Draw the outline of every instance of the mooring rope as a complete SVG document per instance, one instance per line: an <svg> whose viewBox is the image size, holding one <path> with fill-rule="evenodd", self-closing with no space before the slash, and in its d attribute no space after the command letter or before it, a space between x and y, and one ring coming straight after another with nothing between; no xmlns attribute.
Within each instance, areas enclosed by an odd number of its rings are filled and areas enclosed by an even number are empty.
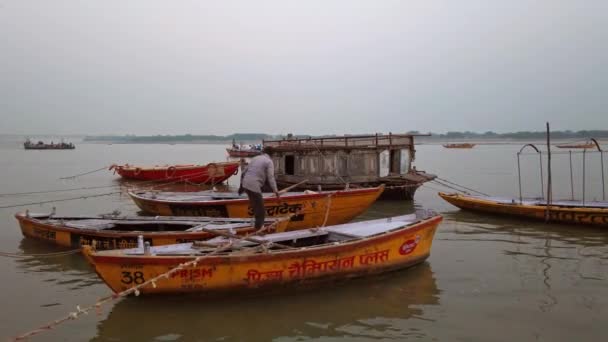
<svg viewBox="0 0 608 342"><path fill-rule="evenodd" d="M108 166L104 166L104 167L90 171L74 175L65 177L58 178L62 180L69 179L73 179L82 176L98 172L102 170L104 170L108 168Z"/></svg>
<svg viewBox="0 0 608 342"><path fill-rule="evenodd" d="M39 205L51 203L70 201L75 200L92 198L99 197L107 196L115 194L119 194L123 192L120 191L105 193L101 194L89 195L82 196L63 199L59 199L33 202L17 204L10 205L0 206L0 209L14 208L19 207L33 205Z"/></svg>
<svg viewBox="0 0 608 342"><path fill-rule="evenodd" d="M123 291L100 298L96 303L82 308L77 304L76 311L71 312L64 316L32 330L20 335L16 336L14 340L23 340L39 334L43 332L48 331L61 324L70 320L74 320L80 317L84 314L88 314L92 309L100 310L102 305L132 294L139 297L140 293L139 290L150 285L154 288L158 287L155 282L165 279L177 272L191 266L196 267L196 264L207 258L232 248L234 241L230 238L225 245L218 246L216 249L204 255L197 257L190 261L182 263L168 271ZM250 237L262 232L261 230L245 236ZM286 221L294 215L289 215L284 218ZM283 220L278 220L271 225L276 225ZM259 241L261 246L267 241ZM271 247L273 242L267 242ZM268 252L267 248L262 251Z"/></svg>
<svg viewBox="0 0 608 342"><path fill-rule="evenodd" d="M489 195L471 188L466 187L461 185L439 177L436 177L436 180L438 180L464 189L480 194L485 196L489 196Z"/></svg>
<svg viewBox="0 0 608 342"><path fill-rule="evenodd" d="M107 185L105 186L94 186L75 188L61 189L53 190L31 191L31 192L9 193L0 193L0 197L15 196L27 195L40 194L50 193L67 192L75 191L86 190L100 189L105 188L120 187L120 185Z"/></svg>

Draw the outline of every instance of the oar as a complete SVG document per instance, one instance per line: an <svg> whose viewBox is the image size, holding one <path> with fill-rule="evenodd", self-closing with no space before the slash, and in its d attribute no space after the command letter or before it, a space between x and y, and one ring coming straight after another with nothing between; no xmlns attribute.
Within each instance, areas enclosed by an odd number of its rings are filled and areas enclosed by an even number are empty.
<svg viewBox="0 0 608 342"><path fill-rule="evenodd" d="M304 180L296 184L290 186L279 191L278 192L279 194L283 194L307 182L309 180L307 179Z"/></svg>
<svg viewBox="0 0 608 342"><path fill-rule="evenodd" d="M241 236L223 231L217 230L201 227L200 230L211 234L234 239L251 242L258 244L270 243L271 246L275 246L284 249L292 249L293 247L286 245L275 243L270 241L266 241L253 238L244 236Z"/></svg>

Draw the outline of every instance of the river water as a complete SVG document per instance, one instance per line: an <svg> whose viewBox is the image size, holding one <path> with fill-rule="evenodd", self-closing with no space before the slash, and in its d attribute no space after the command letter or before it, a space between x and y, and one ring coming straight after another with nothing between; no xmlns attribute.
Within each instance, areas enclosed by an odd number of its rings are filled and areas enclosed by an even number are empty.
<svg viewBox="0 0 608 342"><path fill-rule="evenodd" d="M331 341L391 339L399 340L470 341L583 341L604 340L608 333L608 230L590 227L555 225L462 212L441 200L436 194L441 186L431 185L419 189L414 202L384 201L375 203L360 219L373 218L410 213L417 208L434 209L445 216L438 230L430 258L417 267L379 277L357 280L305 291L286 291L273 295L212 299L187 296L127 298L41 335L32 340L91 341L230 341L255 340L298 341L312 339ZM0 147L0 193L7 193L102 186L107 188L17 196L0 196L0 206L27 203L120 191L121 182L111 172L101 171L71 180L58 179L116 163L200 163L225 160L225 145L79 144L74 151L25 151L15 142L1 142ZM75 310L76 305L88 305L110 292L79 254L52 258L0 258L0 271L2 275L0 337L10 338ZM471 150L447 150L438 145L417 145L416 167L493 195L518 196L516 145L479 145ZM0 209L0 252L29 254L52 253L62 249L22 238L14 213L27 207L33 212L47 212L55 205L58 214L99 214L119 210L124 214L135 214L138 210L123 193L108 196L15 208ZM555 155L553 165L555 198L569 198L571 194L569 155ZM524 196L537 196L541 193L537 155L524 155L521 159ZM587 199L602 199L599 154L588 154L586 158L585 194ZM582 196L582 154L573 154L575 197ZM237 180L230 179L232 188Z"/></svg>

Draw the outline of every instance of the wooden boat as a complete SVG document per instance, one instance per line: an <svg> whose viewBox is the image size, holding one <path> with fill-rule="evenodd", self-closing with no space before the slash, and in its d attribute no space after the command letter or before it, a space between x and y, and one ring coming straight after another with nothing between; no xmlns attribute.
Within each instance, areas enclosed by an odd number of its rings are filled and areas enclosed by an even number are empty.
<svg viewBox="0 0 608 342"><path fill-rule="evenodd" d="M109 170L113 170L125 179L153 181L174 181L185 180L196 183L202 183L219 184L238 172L239 162L224 162L222 163L211 163L204 165L170 165L147 167L131 165L127 164L123 165L115 165L110 166Z"/></svg>
<svg viewBox="0 0 608 342"><path fill-rule="evenodd" d="M459 194L449 194L440 192L439 196L451 204L464 210L468 210L487 213L522 217L540 220L545 220L547 208L545 200L524 199L520 203L519 199L482 196L475 196ZM549 207L549 220L555 222L573 224L583 224L596 225L608 227L608 202L587 202L583 205L582 201L571 201L562 200L558 201L553 201Z"/></svg>
<svg viewBox="0 0 608 342"><path fill-rule="evenodd" d="M242 149L228 148L226 149L230 157L237 158L253 157L258 155L261 154L261 150L251 149Z"/></svg>
<svg viewBox="0 0 608 342"><path fill-rule="evenodd" d="M593 142L589 141L587 142L576 144L564 144L556 145L556 147L564 149L590 149L596 147L596 144Z"/></svg>
<svg viewBox="0 0 608 342"><path fill-rule="evenodd" d="M469 149L473 148L476 144L468 143L450 143L448 144L443 144L444 149L445 148L454 149Z"/></svg>
<svg viewBox="0 0 608 342"><path fill-rule="evenodd" d="M233 243L230 250L205 247L198 247L195 242L150 248L148 253L141 249L134 249L107 251L95 251L87 245L83 252L97 273L113 291L120 292L160 276L155 282L140 288L140 292L146 294L197 292L210 294L228 290L252 290L289 285L320 282L376 274L409 267L423 261L429 256L435 231L442 218L434 212L426 212L416 214L333 226L316 229L270 234L256 238L255 242L241 240ZM226 246L227 238L215 238L205 242L205 246Z"/></svg>
<svg viewBox="0 0 608 342"><path fill-rule="evenodd" d="M363 187L378 186L383 184L387 187L380 198L385 199L411 200L418 188L426 182L435 179L435 175L419 170L413 165L415 154L414 137L419 136L429 136L422 134L391 134L359 135L351 135L315 138L298 138L291 135L281 140L263 140L264 149L274 161L276 178L279 188L299 184L304 180L308 181L298 186L299 190L332 190L343 189L346 184Z"/></svg>
<svg viewBox="0 0 608 342"><path fill-rule="evenodd" d="M288 192L277 198L271 193L264 194L264 204L267 217L276 217L292 215L287 229L292 230L316 227L324 224L331 225L345 223L362 213L378 198L384 189L384 185L380 187L335 191L315 192L311 191L299 192ZM235 193L209 192L199 192L185 193L138 191L128 193L139 208L148 213L156 215L173 216L201 216L243 218L252 217L253 213L246 195L239 195Z"/></svg>
<svg viewBox="0 0 608 342"><path fill-rule="evenodd" d="M172 244L205 239L216 236L202 230L202 228L214 230L231 230L238 234L250 233L254 230L251 219L210 218L206 217L134 217L100 216L56 216L52 214L32 214L27 212L15 214L23 235L27 237L47 241L61 246L78 248L84 245L95 245L97 249L131 248L137 246L139 234L153 246ZM287 228L287 220L282 220L269 218L264 225L280 233Z"/></svg>
<svg viewBox="0 0 608 342"><path fill-rule="evenodd" d="M38 141L37 143L33 143L29 138L24 143L24 149L29 150L70 150L75 149L75 145L73 143L69 143L61 142L56 144L52 142L49 144L47 144L42 141Z"/></svg>

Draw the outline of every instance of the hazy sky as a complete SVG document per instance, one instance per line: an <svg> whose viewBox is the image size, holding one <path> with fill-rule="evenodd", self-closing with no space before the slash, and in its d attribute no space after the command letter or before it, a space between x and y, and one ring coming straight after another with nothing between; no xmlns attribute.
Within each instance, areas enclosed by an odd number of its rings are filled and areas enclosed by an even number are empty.
<svg viewBox="0 0 608 342"><path fill-rule="evenodd" d="M226 134L234 132L301 133L315 134L338 133L469 130L484 131L542 130L547 119L554 129L608 129L608 1L547 0L349 1L269 1L43 0L0 0L0 133L35 134L128 134Z"/></svg>

